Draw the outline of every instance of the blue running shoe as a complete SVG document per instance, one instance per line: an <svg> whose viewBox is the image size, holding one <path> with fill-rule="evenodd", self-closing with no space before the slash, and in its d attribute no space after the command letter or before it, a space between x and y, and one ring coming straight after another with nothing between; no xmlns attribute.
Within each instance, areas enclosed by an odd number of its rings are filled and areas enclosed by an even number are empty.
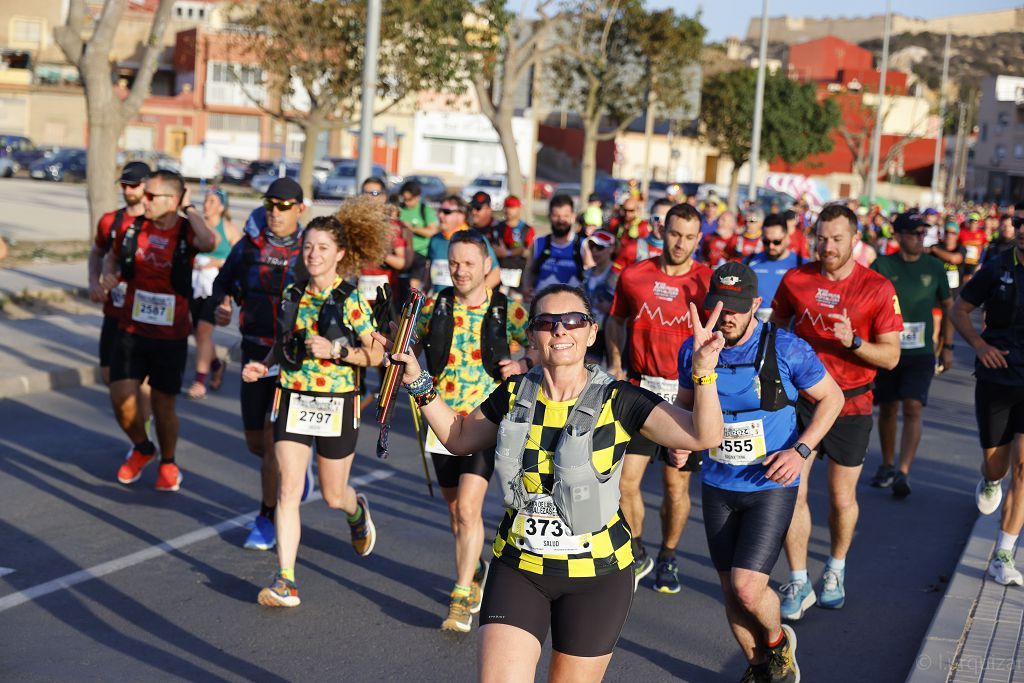
<svg viewBox="0 0 1024 683"><path fill-rule="evenodd" d="M782 585L780 589L781 599L781 616L783 620L795 621L800 620L807 610L816 603L816 596L809 581L794 581Z"/></svg>
<svg viewBox="0 0 1024 683"><path fill-rule="evenodd" d="M276 543L276 529L274 523L269 519L262 515L258 515L255 520L251 531L244 543L244 548L252 550L270 550L274 548Z"/></svg>
<svg viewBox="0 0 1024 683"><path fill-rule="evenodd" d="M843 607L845 603L845 594L844 585L845 569L837 570L826 566L822 579L822 587L821 594L818 599L818 606L828 609L839 609Z"/></svg>

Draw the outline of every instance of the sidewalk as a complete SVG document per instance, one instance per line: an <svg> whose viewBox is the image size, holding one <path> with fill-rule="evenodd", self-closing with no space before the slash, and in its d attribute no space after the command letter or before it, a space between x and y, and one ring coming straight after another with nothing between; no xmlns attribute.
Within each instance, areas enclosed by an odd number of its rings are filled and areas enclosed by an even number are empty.
<svg viewBox="0 0 1024 683"><path fill-rule="evenodd" d="M97 356L102 317L98 304L93 312L71 315L44 315L18 320L0 320L0 399L93 384L101 381ZM27 293L64 293L75 296L85 291L87 278L85 262L22 267L11 269L0 268L0 296ZM214 339L220 357L228 355L241 339L235 326L215 328ZM194 353L194 346L190 339L190 353Z"/></svg>

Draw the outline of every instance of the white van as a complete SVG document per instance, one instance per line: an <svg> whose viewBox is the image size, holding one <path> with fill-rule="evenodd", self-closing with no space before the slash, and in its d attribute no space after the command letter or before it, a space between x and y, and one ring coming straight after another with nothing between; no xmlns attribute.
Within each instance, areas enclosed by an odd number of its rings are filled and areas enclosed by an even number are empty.
<svg viewBox="0 0 1024 683"><path fill-rule="evenodd" d="M223 176L223 165L220 155L209 147L201 145L187 145L182 149L181 156L180 172L183 177L190 180L206 180L220 183Z"/></svg>

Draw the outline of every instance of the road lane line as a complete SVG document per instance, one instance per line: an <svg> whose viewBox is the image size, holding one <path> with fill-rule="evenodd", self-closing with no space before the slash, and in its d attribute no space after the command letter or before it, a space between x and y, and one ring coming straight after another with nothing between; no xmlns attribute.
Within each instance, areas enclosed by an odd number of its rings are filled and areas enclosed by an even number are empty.
<svg viewBox="0 0 1024 683"><path fill-rule="evenodd" d="M212 526L204 527L134 553L81 570L66 575L0 598L0 612L4 611L58 591L134 566L168 553L220 535L226 531L243 526L259 511L252 511L224 521ZM379 469L350 479L350 485L357 487L387 478L395 474L394 470ZM304 504L323 498L320 491L311 492Z"/></svg>

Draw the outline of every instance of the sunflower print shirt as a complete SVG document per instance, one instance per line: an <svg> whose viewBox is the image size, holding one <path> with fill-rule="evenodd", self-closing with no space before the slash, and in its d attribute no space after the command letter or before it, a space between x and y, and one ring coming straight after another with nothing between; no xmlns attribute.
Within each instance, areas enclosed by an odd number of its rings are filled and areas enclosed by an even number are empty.
<svg viewBox="0 0 1024 683"><path fill-rule="evenodd" d="M514 526L517 510L508 508L499 526L493 544L494 555L500 561L514 568L540 575L573 578L606 575L631 567L634 559L631 544L631 532L620 509L608 521L603 528L591 535L588 551L570 555L558 554L539 554L520 548ZM604 476L620 466L630 440L637 435L653 409L664 400L653 393L624 381L616 381L606 386L602 408L594 428L592 461L595 469ZM554 484L554 452L576 399L558 402L546 399L542 388L538 393L532 425L522 458L523 483L527 494L551 494ZM499 424L514 404L516 392L523 375L517 375L502 383L481 406L481 412L492 423Z"/></svg>
<svg viewBox="0 0 1024 683"><path fill-rule="evenodd" d="M317 358L308 353L298 370L281 370L281 386L295 391L319 393L345 393L357 390L356 368L350 365ZM321 292L314 291L311 280L300 298L294 333L305 329L307 336L319 334L317 323L321 307L330 293L343 282L339 276L329 288ZM360 337L374 331L372 311L356 287L342 305L346 324ZM294 288L296 284L291 284L285 291Z"/></svg>
<svg viewBox="0 0 1024 683"><path fill-rule="evenodd" d="M483 402L497 386L497 382L484 370L481 354L481 337L483 320L490 303L491 293L488 289L486 301L481 306L468 307L455 297L453 307L454 333L447 365L437 381L437 390L442 399L457 413L466 415ZM525 309L517 302L509 300L506 329L509 342L517 342L525 348L528 344L526 332L528 317ZM431 317L435 306L435 298L430 297L423 307L416 330L417 335L421 340L429 333Z"/></svg>

